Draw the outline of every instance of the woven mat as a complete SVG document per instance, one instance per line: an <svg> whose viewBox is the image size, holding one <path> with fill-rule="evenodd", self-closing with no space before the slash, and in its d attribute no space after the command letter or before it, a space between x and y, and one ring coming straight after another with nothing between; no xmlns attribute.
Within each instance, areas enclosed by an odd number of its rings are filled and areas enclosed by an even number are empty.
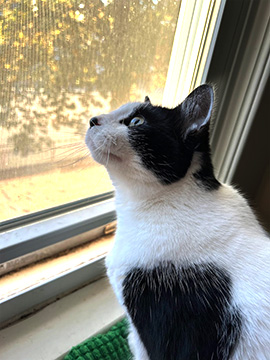
<svg viewBox="0 0 270 360"><path fill-rule="evenodd" d="M128 332L127 327L128 329L127 321L124 319L112 327L107 333L98 335L72 348L70 352L65 356L64 360L131 360L131 354L128 345L127 338Z"/></svg>

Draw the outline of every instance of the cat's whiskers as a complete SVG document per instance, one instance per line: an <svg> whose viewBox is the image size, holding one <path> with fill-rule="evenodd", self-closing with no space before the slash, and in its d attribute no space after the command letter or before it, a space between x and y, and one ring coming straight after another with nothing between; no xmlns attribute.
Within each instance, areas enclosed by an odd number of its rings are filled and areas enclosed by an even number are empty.
<svg viewBox="0 0 270 360"><path fill-rule="evenodd" d="M104 148L104 146L108 140L108 137L106 136L102 143L94 149L96 150L94 151L97 151Z"/></svg>
<svg viewBox="0 0 270 360"><path fill-rule="evenodd" d="M117 146L117 142L115 138L112 138L112 143L116 146Z"/></svg>
<svg viewBox="0 0 270 360"><path fill-rule="evenodd" d="M68 167L73 165L77 163L86 159L87 157L89 160L92 158L90 158L88 153L78 159L65 165L60 166L63 167ZM90 164L94 162L92 160L92 162L90 161ZM83 167L86 168L86 166Z"/></svg>
<svg viewBox="0 0 270 360"><path fill-rule="evenodd" d="M53 158L54 158L52 162L55 166L66 167L70 166L81 161L86 159L88 157L90 165L93 162L91 157L89 155L89 151L87 147L83 141L76 141L76 142L64 144L62 145L56 146L45 151L43 152L52 152L53 150ZM82 167L86 169L86 166ZM51 154L50 159L52 156ZM60 153L58 151L59 149Z"/></svg>
<svg viewBox="0 0 270 360"><path fill-rule="evenodd" d="M86 149L85 148L85 147L81 145L82 146L73 147L73 148L63 152L60 154L57 155L60 156L65 155L65 156L54 162L59 163L63 161L68 158L69 158L75 154L78 154L80 150Z"/></svg>
<svg viewBox="0 0 270 360"><path fill-rule="evenodd" d="M112 142L112 138L110 138L109 141L109 145L107 151L107 158L106 162L105 167L107 167L109 161L110 153L111 146Z"/></svg>
<svg viewBox="0 0 270 360"><path fill-rule="evenodd" d="M69 143L65 144L56 146L55 147L51 147L45 150L39 151L42 152L46 152L54 150L69 148L74 148L78 146L80 146L85 147L84 143L81 141L75 141L77 142Z"/></svg>

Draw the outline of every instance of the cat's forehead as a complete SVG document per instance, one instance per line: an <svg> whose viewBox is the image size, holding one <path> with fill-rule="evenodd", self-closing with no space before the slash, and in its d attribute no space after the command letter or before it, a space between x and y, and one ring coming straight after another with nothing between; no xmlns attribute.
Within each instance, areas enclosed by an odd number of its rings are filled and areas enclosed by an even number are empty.
<svg viewBox="0 0 270 360"><path fill-rule="evenodd" d="M114 110L107 115L111 117L111 118L119 120L127 118L133 113L137 110L136 109L143 103L137 102L133 102L131 103L127 103L118 108L119 109Z"/></svg>

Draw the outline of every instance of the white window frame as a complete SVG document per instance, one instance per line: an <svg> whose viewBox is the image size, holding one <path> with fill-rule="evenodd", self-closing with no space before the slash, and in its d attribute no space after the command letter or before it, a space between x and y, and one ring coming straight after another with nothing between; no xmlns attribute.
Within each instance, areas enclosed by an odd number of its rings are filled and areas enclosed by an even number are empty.
<svg viewBox="0 0 270 360"><path fill-rule="evenodd" d="M113 199L114 193L110 192L89 199L87 206L80 207L79 209L72 209L72 204L68 204L65 212L60 213L53 209L48 218L40 219L44 214L33 214L33 218L31 224L23 217L18 219L18 223L15 219L15 225L23 221L27 223L20 226L6 230L0 234L0 257L2 265L0 269L0 275L16 269L15 259L23 257L22 266L27 265L28 261L25 257L30 254L34 254L32 257L34 261L42 259L42 253L36 254L36 252L57 244L61 244L54 252L46 250L46 254L50 256L88 241L103 235L105 226L110 223L116 220L115 208ZM78 235L82 236L78 240Z"/></svg>

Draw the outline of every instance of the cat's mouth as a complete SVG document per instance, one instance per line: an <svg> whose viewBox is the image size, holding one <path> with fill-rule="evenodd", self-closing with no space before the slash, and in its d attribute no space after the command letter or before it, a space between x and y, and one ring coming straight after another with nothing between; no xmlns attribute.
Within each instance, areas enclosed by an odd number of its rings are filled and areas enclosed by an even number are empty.
<svg viewBox="0 0 270 360"><path fill-rule="evenodd" d="M119 156L112 152L111 149L100 149L100 147L98 146L96 146L95 142L90 138L88 136L86 143L94 159L101 164L106 166L107 164L112 162L114 163L118 163L123 161L123 159Z"/></svg>
<svg viewBox="0 0 270 360"><path fill-rule="evenodd" d="M86 133L85 142L89 149L94 160L101 164L106 166L109 164L111 164L123 162L123 158L122 157L118 155L118 152L115 146L116 145L112 140L104 141L103 137L99 142L96 137L90 136L93 134L89 132L90 128Z"/></svg>
<svg viewBox="0 0 270 360"><path fill-rule="evenodd" d="M92 152L92 154L96 161L105 166L105 167L110 164L114 164L119 163L123 161L123 159L117 155L111 152L102 151L98 151L93 154Z"/></svg>

